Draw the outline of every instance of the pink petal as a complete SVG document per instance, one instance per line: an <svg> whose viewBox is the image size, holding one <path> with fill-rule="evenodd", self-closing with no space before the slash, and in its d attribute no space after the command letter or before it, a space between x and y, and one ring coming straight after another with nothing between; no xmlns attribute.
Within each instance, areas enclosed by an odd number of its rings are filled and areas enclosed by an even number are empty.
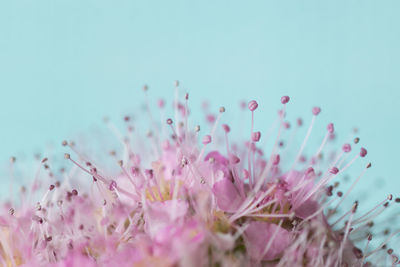
<svg viewBox="0 0 400 267"><path fill-rule="evenodd" d="M301 218L304 219L313 214L318 210L319 206L319 205L316 201L312 200L307 200L298 207L295 210L295 212L296 216Z"/></svg>
<svg viewBox="0 0 400 267"><path fill-rule="evenodd" d="M220 209L227 212L233 212L237 210L243 201L236 188L230 180L226 178L223 178L223 179L215 183L212 190L216 198L217 204Z"/></svg>
<svg viewBox="0 0 400 267"><path fill-rule="evenodd" d="M259 221L255 221L250 223L250 224L245 231L245 239L247 246L248 252L250 257L257 260L261 259L266 260L272 260L278 258L283 251L287 248L290 242L289 232L283 228L282 228L277 225ZM264 255L263 253L276 230L277 232L268 251Z"/></svg>

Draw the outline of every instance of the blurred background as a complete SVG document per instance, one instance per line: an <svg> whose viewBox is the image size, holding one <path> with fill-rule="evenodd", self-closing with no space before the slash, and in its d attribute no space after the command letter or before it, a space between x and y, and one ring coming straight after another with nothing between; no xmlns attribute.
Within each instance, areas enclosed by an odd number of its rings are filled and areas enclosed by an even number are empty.
<svg viewBox="0 0 400 267"><path fill-rule="evenodd" d="M272 124L282 94L292 97L288 107L289 118L303 117L306 127L311 119L311 106L321 105L322 111L315 128L318 145L328 122L333 121L337 130L344 139L357 127L362 145L368 149L368 159L373 165L363 181L361 190L369 189L369 199L384 199L386 192L400 195L400 178L397 173L398 155L400 144L398 139L400 107L400 15L400 1L351 1L345 0L329 1L159 1L47 0L37 1L0 1L0 163L7 170L9 156L29 156L44 151L50 146L59 146L62 140L77 133L83 133L93 125L100 123L104 116L118 119L140 106L144 99L142 85L148 83L150 103L155 104L159 97L165 97L171 103L174 93L174 80L180 80L182 92L189 91L193 114L201 113L201 104L204 99L210 99L212 107L225 106L227 118L235 119L241 100L257 99L260 105L256 118L256 127L265 129ZM3 192L7 189L8 177L4 174L0 182ZM367 161L362 161L356 169L358 173ZM303 133L299 136L300 142L304 137Z"/></svg>

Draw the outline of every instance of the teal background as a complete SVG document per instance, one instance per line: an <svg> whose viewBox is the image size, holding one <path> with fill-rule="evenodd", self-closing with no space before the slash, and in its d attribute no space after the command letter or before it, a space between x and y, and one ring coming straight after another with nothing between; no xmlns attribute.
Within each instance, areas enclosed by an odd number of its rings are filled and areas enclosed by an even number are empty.
<svg viewBox="0 0 400 267"><path fill-rule="evenodd" d="M241 99L257 99L260 104L260 115L256 118L258 127L271 124L281 95L290 95L292 100L288 108L293 117L303 114L306 124L310 119L310 110L313 105L321 105L322 111L318 131L323 133L327 122L334 121L339 132L346 136L354 126L359 128L362 142L368 149L373 167L362 184L373 192L369 198L383 199L387 191L400 195L400 178L397 171L399 145L400 57L400 1L355 1L351 0L325 1L117 1L91 0L69 1L51 0L0 1L0 159L5 167L11 155L43 151L49 143L59 144L62 140L77 132L83 132L91 125L99 122L104 115L117 118L126 112L138 107L144 97L140 87L146 82L150 87L149 93L154 101L160 96L173 97L173 80L178 79L189 92L192 105L198 110L202 99L209 98L215 106L224 105L233 118ZM1 184L7 184L7 179L2 178Z"/></svg>

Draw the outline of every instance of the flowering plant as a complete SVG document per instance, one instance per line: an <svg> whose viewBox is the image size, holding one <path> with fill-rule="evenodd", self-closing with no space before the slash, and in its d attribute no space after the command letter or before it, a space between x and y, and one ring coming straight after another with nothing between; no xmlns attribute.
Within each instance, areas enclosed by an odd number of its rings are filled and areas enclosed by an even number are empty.
<svg viewBox="0 0 400 267"><path fill-rule="evenodd" d="M189 127L188 94L183 101L174 101L175 119L167 119L165 124L156 124L148 104L146 110L154 130L137 147L133 146L136 136L129 117L124 117L128 127L126 136L119 134L124 151L111 153L120 159L111 175L87 155L79 150L74 142L63 141L63 146L70 148L75 155L66 153L64 158L72 163L70 172L62 171L63 180L52 180L39 179L41 167L50 170L48 158L41 160L38 173L32 185L22 189L20 200L6 202L0 215L0 265L5 266L271 266L365 266L400 263L389 243L400 230L373 233L373 220L400 199L390 195L366 213L358 215L358 202L345 206L347 198L371 164L367 162L361 173L346 190L340 192L337 180L354 162L362 159L368 154L365 148L355 149L359 142L359 138L340 147L329 157L322 157L327 145L335 136L333 123L328 124L325 135L318 150L307 159L303 154L320 110L317 106L312 109L312 119L305 138L294 159L288 157L287 151L296 151L282 140L282 132L291 128L285 117L289 96L282 96L281 101L283 108L278 113L278 132L271 151L265 151L260 144L261 132L254 130L254 116L259 104L254 100L245 105L251 116L251 128L246 142L231 142L229 124L218 125L225 108L221 107L218 116L206 114L212 129L209 134L200 134L200 126ZM383 236L385 240L373 246L371 239ZM160 99L158 106L162 110L166 104ZM42 196L38 202L32 199L41 192ZM301 127L303 122L300 118L296 126ZM218 135L224 141L222 146L218 141ZM169 135L162 134L166 126ZM352 154L353 158L348 161L347 157ZM10 164L15 165L15 157ZM80 181L74 184L73 179Z"/></svg>

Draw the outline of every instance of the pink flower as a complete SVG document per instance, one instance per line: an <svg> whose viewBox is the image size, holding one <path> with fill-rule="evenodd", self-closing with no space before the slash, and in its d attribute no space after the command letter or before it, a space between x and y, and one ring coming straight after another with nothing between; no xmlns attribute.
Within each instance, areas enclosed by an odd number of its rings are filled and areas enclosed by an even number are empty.
<svg viewBox="0 0 400 267"><path fill-rule="evenodd" d="M152 130L142 135L142 127L135 128L130 116L123 116L127 134L116 133L122 149L91 153L73 142L62 141L63 148L73 151L64 155L64 159L75 167L57 172L57 158L47 157L38 161L38 170L32 183L21 188L18 201L11 199L0 207L0 264L7 266L133 266L137 267L154 266L356 266L382 265L383 260L398 265L397 236L400 232L396 223L396 213L381 223L377 218L381 213L390 211L400 200L390 194L368 211L362 212L358 210L359 201L348 204L351 199L364 199L353 197L353 189L372 165L367 163L359 175L348 185L341 179L347 168L366 159L367 150L361 147L355 152L360 138L354 137L354 143L337 147L332 142L334 134L333 124L328 124L327 130L314 123L321 109L315 106L310 115L311 123L298 151L292 140L297 138L295 128L303 125L303 119L297 119L297 125L286 118L286 109L290 99L287 95L281 98L282 109L278 113L279 135L267 140L272 145L266 149L258 143L262 133L253 131L258 103L254 100L241 105L251 125L243 139L237 137L228 124L218 127L226 108L221 107L217 117L205 110L210 130L200 132L200 126L189 127L188 93L174 102L174 121L169 118L158 125L146 107ZM325 134L319 145L309 136L314 128ZM15 157L9 161L13 171L17 166ZM166 113L163 99L156 105ZM377 222L377 229L373 228L372 220ZM287 141L287 131L293 131ZM99 148L106 146L106 141Z"/></svg>

